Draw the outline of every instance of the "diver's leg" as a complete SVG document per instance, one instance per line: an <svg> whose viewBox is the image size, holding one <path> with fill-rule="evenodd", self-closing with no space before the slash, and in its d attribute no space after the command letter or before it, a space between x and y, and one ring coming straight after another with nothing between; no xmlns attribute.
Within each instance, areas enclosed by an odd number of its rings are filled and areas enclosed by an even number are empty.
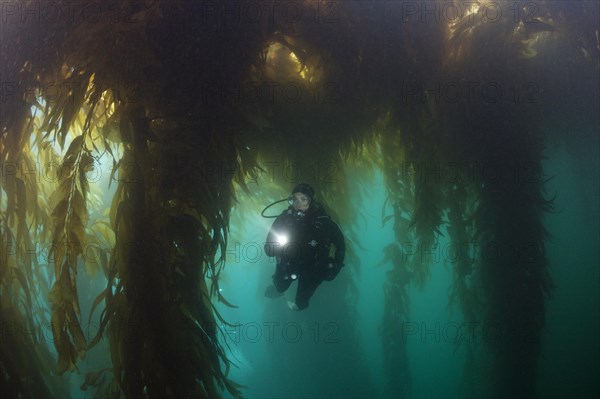
<svg viewBox="0 0 600 399"><path fill-rule="evenodd" d="M321 282L323 280L317 275L310 274L301 275L298 279L298 287L295 301L298 308L300 310L307 308L309 304L309 300L312 296Z"/></svg>
<svg viewBox="0 0 600 399"><path fill-rule="evenodd" d="M273 283L276 288L278 292L282 293L286 291L289 287L293 281L290 277L286 271L286 269L282 263L277 264L275 272L272 277L273 279Z"/></svg>

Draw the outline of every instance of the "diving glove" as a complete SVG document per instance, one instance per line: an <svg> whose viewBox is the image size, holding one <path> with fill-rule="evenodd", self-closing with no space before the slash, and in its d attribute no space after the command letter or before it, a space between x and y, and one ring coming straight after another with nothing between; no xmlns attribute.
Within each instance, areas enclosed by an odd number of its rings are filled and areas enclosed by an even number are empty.
<svg viewBox="0 0 600 399"><path fill-rule="evenodd" d="M323 270L324 276L323 274L323 279L327 281L331 281L337 276L344 264L340 262L336 262L333 258L330 258L326 264L324 266Z"/></svg>

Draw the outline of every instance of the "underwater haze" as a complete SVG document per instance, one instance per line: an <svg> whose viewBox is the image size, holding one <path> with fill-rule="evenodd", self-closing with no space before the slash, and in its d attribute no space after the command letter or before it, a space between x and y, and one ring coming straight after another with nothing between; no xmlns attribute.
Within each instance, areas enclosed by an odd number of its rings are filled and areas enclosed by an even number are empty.
<svg viewBox="0 0 600 399"><path fill-rule="evenodd" d="M226 319L240 326L224 328L234 362L238 364L232 375L235 380L248 387L244 396L251 398L390 398L383 389L385 377L381 339L385 277L392 264L373 267L383 259L383 248L394 240L391 225L382 226L380 215L385 203L382 175L375 170L372 181L349 177L363 194L354 206L363 218L357 227L362 239L358 255L363 266L357 279L358 299L355 304L338 295L327 293L332 283L324 282L311 301L310 309L296 314L287 308L285 299L293 300L295 283L283 298L271 299L262 296L275 267L273 260L258 252L263 242L254 238L265 234L270 225L261 220L257 212L242 201L236 211L248 215L249 221L233 228L231 239L241 248L228 254L226 281L221 286L232 302L239 305L239 309L224 311ZM599 187L585 182L598 180L598 159L590 149L578 148L578 155L588 153L589 158L574 156L570 149L556 145L545 163L545 169L552 178L546 190L556 196L554 213L548 216L546 224L552 238L548 251L556 286L548 307L548 319L543 336L538 386L539 398L587 398L600 389L595 375L600 371L599 357L599 248ZM411 391L407 398L458 398L464 395L461 385L464 377L465 341L502 339L497 328L482 331L482 326L470 325L458 308L449 304L449 295L452 285L451 267L455 257L441 251L439 257L432 265L432 275L425 289L410 288L410 314L401 336L406 342L411 375ZM351 305L356 308L358 318L348 321L336 308ZM442 238L439 246L449 245Z"/></svg>

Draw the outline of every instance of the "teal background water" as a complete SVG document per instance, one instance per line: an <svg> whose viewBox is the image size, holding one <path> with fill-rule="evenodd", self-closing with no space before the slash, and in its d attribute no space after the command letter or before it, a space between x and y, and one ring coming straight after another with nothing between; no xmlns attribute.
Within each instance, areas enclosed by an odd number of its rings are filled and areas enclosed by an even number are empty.
<svg viewBox="0 0 600 399"><path fill-rule="evenodd" d="M266 299L261 294L269 282L274 265L264 256L255 263L228 263L222 287L225 295L241 308L222 310L227 319L242 324L240 328L228 330L240 335L237 345L231 345L233 357L239 359L240 367L232 370L233 378L249 387L244 391L248 398L271 398L382 397L384 378L380 330L384 299L382 287L390 264L374 268L383 257L382 248L394 240L391 224L381 225L381 210L384 205L385 193L381 173L376 173L376 179L359 182L364 191L355 209L362 214L357 225L362 249L357 249L362 263L360 273L356 278L359 298L356 304L345 302L346 298L332 295L336 282L322 284L305 312L297 313L288 310L284 299ZM547 243L547 253L551 266L551 274L556 286L548 302L546 327L542 339L542 352L539 360L538 393L543 398L586 397L598 392L599 352L599 228L598 157L594 150L555 143L548 147L544 168L547 175L553 177L546 185L546 196L556 195L554 212L545 215L545 225L551 235ZM406 337L412 383L411 398L445 398L462 396L461 384L466 350L465 339L492 339L493 331L484 336L477 325L471 334L465 328L462 312L448 301L452 282L452 264L441 258L431 264L431 275L423 290L410 286L410 324ZM245 209L243 200L237 211L251 215L243 226L232 225L232 240L247 246L266 235L270 222L256 216L256 209ZM340 306L354 306L359 317L351 324L334 311ZM292 299L296 288L293 284L285 298ZM448 244L442 236L440 247ZM274 326L271 338L268 326ZM302 332L296 342L296 331ZM350 273L347 267L342 273Z"/></svg>

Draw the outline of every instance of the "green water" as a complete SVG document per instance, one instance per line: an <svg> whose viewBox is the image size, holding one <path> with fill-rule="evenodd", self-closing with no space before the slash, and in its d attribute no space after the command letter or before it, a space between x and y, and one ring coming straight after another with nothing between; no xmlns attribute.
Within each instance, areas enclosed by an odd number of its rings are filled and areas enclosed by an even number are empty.
<svg viewBox="0 0 600 399"><path fill-rule="evenodd" d="M383 257L382 248L394 240L390 223L382 226L380 214L385 200L382 177L378 172L375 179L361 183L369 196L362 196L355 207L362 216L353 227L358 234L362 248L357 250L362 263L360 274L353 273L358 289L358 301L353 303L338 295L341 281L324 282L312 299L308 310L293 313L286 306L285 299L293 299L294 284L284 298L268 299L261 294L269 282L274 266L269 259L249 251L266 235L271 222L252 215L243 226L233 226L232 240L247 249L251 262L244 262L243 255L238 262L228 262L222 289L228 299L239 305L239 309L222 309L228 320L241 323L239 327L227 329L233 358L238 359L239 367L232 370L232 378L247 386L244 394L250 398L315 398L336 397L343 398L384 397L385 372L382 363L382 344L379 332L383 310L383 283L390 264L374 267ZM579 159L559 145L548 149L549 158L544 164L547 174L554 177L545 187L550 196L556 193L555 212L545 216L545 224L553 238L546 245L556 289L548 302L546 327L542 339L542 352L539 360L538 389L540 397L585 397L598 390L596 375L599 370L598 342L599 328L598 186L590 183L598 181L597 159ZM481 325L468 327L458 306L449 306L449 295L452 284L452 264L441 249L430 265L431 275L423 290L410 286L410 321L405 328L412 385L410 397L419 398L463 397L462 383L467 341L474 339L480 343L494 340L498 332L491 329L483 331ZM355 309L358 317L350 322L339 310L344 307ZM447 237L440 237L440 249L448 245ZM245 209L243 200L238 210L252 214L254 210ZM591 167L584 174L580 173L583 163ZM351 274L347 267L342 273Z"/></svg>

